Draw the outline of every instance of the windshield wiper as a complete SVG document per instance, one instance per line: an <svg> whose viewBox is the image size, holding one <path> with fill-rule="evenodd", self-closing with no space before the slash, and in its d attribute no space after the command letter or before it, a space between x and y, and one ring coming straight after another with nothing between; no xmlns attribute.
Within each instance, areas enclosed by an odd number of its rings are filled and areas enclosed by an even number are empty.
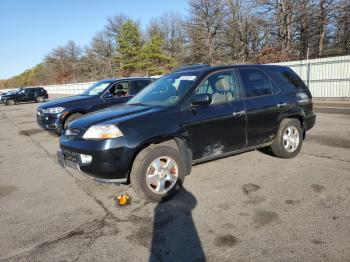
<svg viewBox="0 0 350 262"><path fill-rule="evenodd" d="M150 106L142 103L131 103L127 105L141 106Z"/></svg>

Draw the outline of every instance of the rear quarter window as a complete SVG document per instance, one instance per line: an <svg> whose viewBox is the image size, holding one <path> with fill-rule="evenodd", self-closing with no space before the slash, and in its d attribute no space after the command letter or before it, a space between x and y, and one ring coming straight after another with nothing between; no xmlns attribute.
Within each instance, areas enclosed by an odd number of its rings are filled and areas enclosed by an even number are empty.
<svg viewBox="0 0 350 262"><path fill-rule="evenodd" d="M296 91L303 91L307 89L307 87L300 77L292 70L289 68L280 67L276 67L271 69L270 68L270 72L273 76L273 77L278 79L278 83L279 81L283 86Z"/></svg>

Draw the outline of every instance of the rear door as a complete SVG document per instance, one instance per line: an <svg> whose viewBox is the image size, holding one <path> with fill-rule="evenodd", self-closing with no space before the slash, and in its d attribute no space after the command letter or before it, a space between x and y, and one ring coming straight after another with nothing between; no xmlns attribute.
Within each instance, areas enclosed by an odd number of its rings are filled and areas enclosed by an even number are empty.
<svg viewBox="0 0 350 262"><path fill-rule="evenodd" d="M247 112L247 141L248 139L247 147L263 144L270 141L274 138L279 122L279 115L288 108L288 101L279 88L275 85L264 71L256 68L245 68L238 70L240 78L245 94L245 104Z"/></svg>
<svg viewBox="0 0 350 262"><path fill-rule="evenodd" d="M235 74L233 70L224 70L212 74L199 85L195 90L194 95L199 94L208 94L212 96L212 103L209 105L196 107L191 109L191 121L185 127L191 138L191 147L193 154L193 159L196 160L215 157L244 147L246 143L246 131L245 108L244 102L241 98L236 79Z"/></svg>

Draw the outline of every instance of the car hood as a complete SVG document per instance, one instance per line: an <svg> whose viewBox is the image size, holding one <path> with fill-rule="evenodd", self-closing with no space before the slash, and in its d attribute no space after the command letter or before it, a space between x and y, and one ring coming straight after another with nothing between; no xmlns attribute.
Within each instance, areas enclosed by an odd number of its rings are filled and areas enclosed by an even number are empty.
<svg viewBox="0 0 350 262"><path fill-rule="evenodd" d="M1 97L4 98L9 98L14 97L18 94L17 93L13 93L9 94L5 93L6 94L2 94Z"/></svg>
<svg viewBox="0 0 350 262"><path fill-rule="evenodd" d="M124 104L122 105L116 106L106 109L94 112L86 115L74 121L70 125L70 127L73 128L85 129L93 125L100 124L117 124L123 121L140 117L147 115L151 113L159 111L164 110L162 107L158 107L142 105L130 105Z"/></svg>
<svg viewBox="0 0 350 262"><path fill-rule="evenodd" d="M89 96L75 95L77 96L72 96L60 98L48 101L39 106L39 108L45 109L54 107L58 107L63 106L63 107L72 102L76 102L84 100L85 101L93 98L95 97Z"/></svg>

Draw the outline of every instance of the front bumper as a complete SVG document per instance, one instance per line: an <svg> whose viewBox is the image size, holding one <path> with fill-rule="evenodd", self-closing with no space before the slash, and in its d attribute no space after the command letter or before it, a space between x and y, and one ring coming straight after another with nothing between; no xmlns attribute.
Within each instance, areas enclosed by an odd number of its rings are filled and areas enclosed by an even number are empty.
<svg viewBox="0 0 350 262"><path fill-rule="evenodd" d="M90 176L98 182L115 183L126 183L130 169L131 169L134 153L135 151L127 146L124 138L110 139L100 141L76 140L70 140L61 135L60 142L60 146L61 150L57 153L60 164L65 167L69 167L80 171L85 174ZM91 162L87 164L82 162L81 154L92 156Z"/></svg>
<svg viewBox="0 0 350 262"><path fill-rule="evenodd" d="M55 115L51 114L40 113L38 110L37 117L37 124L42 128L51 132L57 133L59 134L62 132L63 128L62 118L62 114Z"/></svg>

